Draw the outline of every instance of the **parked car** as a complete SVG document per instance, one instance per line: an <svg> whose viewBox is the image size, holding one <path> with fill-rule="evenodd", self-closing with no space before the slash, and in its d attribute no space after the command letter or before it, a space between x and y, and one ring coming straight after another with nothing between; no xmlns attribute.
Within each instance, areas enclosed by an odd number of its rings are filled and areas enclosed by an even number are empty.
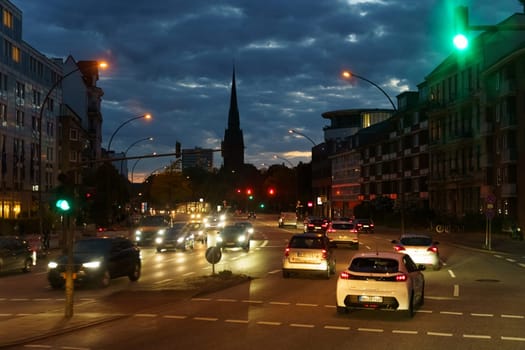
<svg viewBox="0 0 525 350"><path fill-rule="evenodd" d="M222 249L239 247L246 251L248 251L250 247L251 234L247 230L244 225L231 224L224 227L218 234L217 239L216 246Z"/></svg>
<svg viewBox="0 0 525 350"><path fill-rule="evenodd" d="M298 218L296 213L294 212L281 212L278 221L278 227L281 228L288 226L292 227L297 228L298 222Z"/></svg>
<svg viewBox="0 0 525 350"><path fill-rule="evenodd" d="M141 272L141 255L139 247L130 240L123 237L96 237L92 238L87 238L76 241L73 248L73 275L75 284L80 285L94 285L102 287L106 287L110 285L110 280L118 277L127 276L130 281L136 281L140 278ZM48 264L48 281L53 289L62 288L65 284L65 275L67 263L67 255L61 255L57 259L51 260Z"/></svg>
<svg viewBox="0 0 525 350"><path fill-rule="evenodd" d="M193 250L194 246L195 238L193 234L190 230L188 225L183 222L176 222L169 228L164 231L159 232L155 240L155 247L157 252L160 252L168 250L176 250L178 249L184 251L189 250Z"/></svg>
<svg viewBox="0 0 525 350"><path fill-rule="evenodd" d="M374 224L372 219L366 218L362 218L358 219L354 219L353 221L356 226L357 230L361 232L374 233Z"/></svg>
<svg viewBox="0 0 525 350"><path fill-rule="evenodd" d="M309 216L305 218L303 223L304 227L303 231L306 233L309 232L320 232L322 233L326 232L328 225L329 222L327 218L315 216Z"/></svg>
<svg viewBox="0 0 525 350"><path fill-rule="evenodd" d="M412 260L409 255L390 252L375 251L358 254L353 256L347 269L339 275L336 290L336 305L338 313L345 313L353 309L386 309L406 312L412 318L416 307L424 303L425 280L422 271L426 269L424 265L416 265Z"/></svg>
<svg viewBox="0 0 525 350"><path fill-rule="evenodd" d="M36 257L28 242L24 239L17 236L0 236L0 273L11 271L16 271L29 272L36 261L34 261L34 256Z"/></svg>
<svg viewBox="0 0 525 350"><path fill-rule="evenodd" d="M438 246L439 242L433 240L431 236L424 234L418 234L409 233L401 235L400 240L393 240L394 246L394 250L401 253L408 254L416 264L430 265L435 270L439 270L441 266Z"/></svg>
<svg viewBox="0 0 525 350"><path fill-rule="evenodd" d="M298 234L292 236L285 250L283 258L282 273L284 278L288 278L292 272L320 272L328 280L331 275L335 273L336 263L336 259L328 238L324 234L316 233L304 233Z"/></svg>
<svg viewBox="0 0 525 350"><path fill-rule="evenodd" d="M326 231L326 235L329 239L331 243L335 245L342 244L347 244L355 249L359 249L359 233L357 229L353 223L348 221L333 221L328 224L328 227Z"/></svg>

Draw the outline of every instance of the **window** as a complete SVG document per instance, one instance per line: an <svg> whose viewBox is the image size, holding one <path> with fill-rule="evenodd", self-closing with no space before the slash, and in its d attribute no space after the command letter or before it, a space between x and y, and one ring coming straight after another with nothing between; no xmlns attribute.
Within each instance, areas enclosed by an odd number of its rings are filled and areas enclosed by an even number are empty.
<svg viewBox="0 0 525 350"><path fill-rule="evenodd" d="M19 127L23 127L24 125L24 112L20 110L16 110L16 126Z"/></svg>
<svg viewBox="0 0 525 350"><path fill-rule="evenodd" d="M70 135L69 137L71 141L77 141L78 139L78 130L76 129L70 129Z"/></svg>
<svg viewBox="0 0 525 350"><path fill-rule="evenodd" d="M21 60L21 53L19 48L13 45L12 48L11 57L13 61L19 63Z"/></svg>
<svg viewBox="0 0 525 350"><path fill-rule="evenodd" d="M32 98L33 98L32 101L33 106L39 107L41 103L41 93L38 91L34 89L33 88L32 95L33 95Z"/></svg>
<svg viewBox="0 0 525 350"><path fill-rule="evenodd" d="M77 152L73 150L71 152L70 150L70 155L69 160L73 162L76 162L78 158Z"/></svg>
<svg viewBox="0 0 525 350"><path fill-rule="evenodd" d="M0 103L0 122L2 126L7 126L8 119L7 116L7 105Z"/></svg>
<svg viewBox="0 0 525 350"><path fill-rule="evenodd" d="M0 96L7 98L8 84L8 78L6 74L0 73Z"/></svg>
<svg viewBox="0 0 525 350"><path fill-rule="evenodd" d="M46 130L47 136L53 137L54 135L54 123L50 121L48 121L46 125Z"/></svg>
<svg viewBox="0 0 525 350"><path fill-rule="evenodd" d="M17 81L16 86L16 92L15 90L16 96L16 104L20 106L24 105L25 93L25 85L22 83Z"/></svg>
<svg viewBox="0 0 525 350"><path fill-rule="evenodd" d="M3 11L3 23L4 27L6 27L10 29L13 29L13 15L11 12L4 8Z"/></svg>

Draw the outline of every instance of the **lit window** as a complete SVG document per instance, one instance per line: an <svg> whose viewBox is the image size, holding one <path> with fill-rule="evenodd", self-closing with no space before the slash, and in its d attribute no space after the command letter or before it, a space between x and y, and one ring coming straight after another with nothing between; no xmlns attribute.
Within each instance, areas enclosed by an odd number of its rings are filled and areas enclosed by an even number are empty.
<svg viewBox="0 0 525 350"><path fill-rule="evenodd" d="M15 62L19 63L21 59L21 55L20 50L18 47L14 46L12 46L12 60Z"/></svg>
<svg viewBox="0 0 525 350"><path fill-rule="evenodd" d="M3 25L8 28L12 29L13 27L13 14L6 9L3 9Z"/></svg>

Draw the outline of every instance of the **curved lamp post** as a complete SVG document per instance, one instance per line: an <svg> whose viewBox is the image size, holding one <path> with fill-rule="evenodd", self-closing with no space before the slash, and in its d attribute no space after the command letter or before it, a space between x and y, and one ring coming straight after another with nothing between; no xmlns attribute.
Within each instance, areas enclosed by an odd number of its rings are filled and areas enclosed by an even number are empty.
<svg viewBox="0 0 525 350"><path fill-rule="evenodd" d="M273 159L278 159L282 160L286 162L293 168L295 167L291 161L285 158L275 154L273 157L275 158Z"/></svg>
<svg viewBox="0 0 525 350"><path fill-rule="evenodd" d="M154 138L152 137L146 137L148 138L143 138L138 140L134 142L124 151L123 156L125 159L127 155L127 153L132 147L141 142L148 141L153 141ZM123 164L124 160L121 160L121 175L123 171Z"/></svg>
<svg viewBox="0 0 525 350"><path fill-rule="evenodd" d="M110 152L111 144L113 139L116 134L122 127L135 120L144 118L145 119L150 119L152 118L151 114L145 114L143 115L142 115L135 117L129 119L120 124L110 137L107 150L108 154Z"/></svg>
<svg viewBox="0 0 525 350"><path fill-rule="evenodd" d="M49 89L41 103L39 107L39 121L38 130L39 134L38 143L39 152L38 163L38 197L39 205L38 203L39 221L39 233L42 238L43 234L43 229L42 196L42 126L44 106L48 103L51 93L61 84L63 80L82 69L78 66L66 74L57 79L54 83ZM101 61L93 61L91 65L104 69L108 67L108 63Z"/></svg>
<svg viewBox="0 0 525 350"><path fill-rule="evenodd" d="M342 75L345 79L349 79L353 77L360 79L369 83L375 87L383 93L387 98L395 111L397 111L397 109L391 98L389 96L381 87L372 81L362 76L356 74L349 71L344 71L343 70Z"/></svg>
<svg viewBox="0 0 525 350"><path fill-rule="evenodd" d="M291 134L296 134L301 136L305 138L311 142L313 146L316 146L317 144L311 138L304 134L293 129L289 129L288 132Z"/></svg>
<svg viewBox="0 0 525 350"><path fill-rule="evenodd" d="M134 171L137 164L142 158L138 158L134 163L131 169L131 182L133 185L134 181ZM152 155L156 155L155 151Z"/></svg>
<svg viewBox="0 0 525 350"><path fill-rule="evenodd" d="M403 151L402 149L401 156L401 179L400 194L399 192L400 198L400 216L401 224L400 222L401 229L401 233L404 234L405 232L404 197L404 186L403 184L404 180L403 158L404 160ZM391 98L389 96L380 86L370 80L366 78L356 74L349 71L343 71L342 76L347 79L354 77L360 79L369 83L381 91L387 98L392 106L394 111L397 111L397 109ZM401 139L401 132L400 137Z"/></svg>

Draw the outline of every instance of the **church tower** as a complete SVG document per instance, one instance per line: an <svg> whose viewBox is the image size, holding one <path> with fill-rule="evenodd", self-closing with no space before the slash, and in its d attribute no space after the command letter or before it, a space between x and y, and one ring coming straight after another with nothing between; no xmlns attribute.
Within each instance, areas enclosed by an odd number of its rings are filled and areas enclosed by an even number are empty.
<svg viewBox="0 0 525 350"><path fill-rule="evenodd" d="M222 149L223 165L225 169L233 171L238 171L244 166L244 148L243 133L240 127L240 120L236 93L235 68L233 70L231 94L228 118L228 126L225 131L224 138L222 142Z"/></svg>

